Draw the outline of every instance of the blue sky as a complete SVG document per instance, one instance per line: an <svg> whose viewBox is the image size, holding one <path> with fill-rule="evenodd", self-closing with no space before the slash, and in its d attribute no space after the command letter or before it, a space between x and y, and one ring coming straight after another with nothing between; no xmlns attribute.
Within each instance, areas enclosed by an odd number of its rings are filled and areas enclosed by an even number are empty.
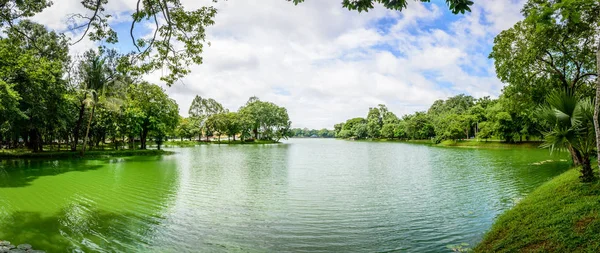
<svg viewBox="0 0 600 253"><path fill-rule="evenodd" d="M294 127L324 128L353 117L366 116L369 107L384 103L399 116L428 108L433 101L462 93L477 97L498 95L503 85L496 77L492 61L488 57L495 36L521 19L520 11L523 0L477 0L472 12L465 15L453 15L442 0L430 4L410 1L408 8L401 13L378 7L366 13L355 13L342 8L339 0L322 1L308 0L297 6L283 0L232 0L217 2L218 13L214 25L207 30L207 37L212 46L205 48L203 65L192 67L192 73L177 84L165 89L179 104L181 114L185 116L194 95L214 98L231 110L237 110L251 95L287 107ZM132 50L129 37L129 14L134 7L129 0L109 0L108 12L116 14L113 23L121 36L118 46L123 52ZM64 15L82 11L77 0L55 1L55 6L33 18L58 31L65 28ZM213 2L209 0L182 0L185 6L193 9ZM94 46L93 42L83 41L72 48L73 54ZM145 79L160 84L161 70L148 75ZM150 34L152 29L139 26L136 31L139 35Z"/></svg>

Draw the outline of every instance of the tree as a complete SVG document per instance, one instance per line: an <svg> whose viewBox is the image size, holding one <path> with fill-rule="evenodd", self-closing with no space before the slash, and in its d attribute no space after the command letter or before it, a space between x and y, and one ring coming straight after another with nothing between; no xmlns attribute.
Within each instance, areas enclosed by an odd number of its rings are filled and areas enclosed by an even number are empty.
<svg viewBox="0 0 600 253"><path fill-rule="evenodd" d="M240 117L244 120L242 134L248 133L252 133L255 139L263 139L279 141L281 139L285 139L292 136L291 127L291 122L286 108L277 106L274 103L261 101L255 97L251 97L248 101L245 106L241 107L239 111Z"/></svg>
<svg viewBox="0 0 600 253"><path fill-rule="evenodd" d="M169 98L162 88L156 85L145 82L130 85L128 93L129 97L127 102L129 111L136 116L133 117L139 126L139 132L141 145L141 149L147 149L146 143L149 133L153 134L156 138L162 139L169 132L175 129L179 120L178 107L175 101Z"/></svg>
<svg viewBox="0 0 600 253"><path fill-rule="evenodd" d="M194 99L189 109L188 113L195 123L198 129L199 139L200 141L200 135L204 130L207 141L210 134L210 128L208 128L206 124L206 120L212 115L218 114L226 112L226 110L220 103L215 100L211 98L203 98L197 95Z"/></svg>
<svg viewBox="0 0 600 253"><path fill-rule="evenodd" d="M229 112L224 115L224 131L227 135L229 140L233 137L233 141L237 140L236 139L236 135L240 133L242 129L242 125L239 114L235 112Z"/></svg>
<svg viewBox="0 0 600 253"><path fill-rule="evenodd" d="M220 136L227 131L226 120L227 122L227 120L224 113L218 113L220 114L216 114L210 115L206 121L206 128L211 130L212 134L216 133L218 137L218 141L220 144Z"/></svg>
<svg viewBox="0 0 600 253"><path fill-rule="evenodd" d="M477 134L477 138L483 139L487 141L487 139L491 138L493 134L493 127L491 122L481 122L479 125Z"/></svg>
<svg viewBox="0 0 600 253"><path fill-rule="evenodd" d="M186 139L191 140L195 134L194 133L193 128L194 128L190 119L188 118L180 118L179 123L175 131L176 135L181 138L182 141L183 139L184 138L188 138Z"/></svg>
<svg viewBox="0 0 600 253"><path fill-rule="evenodd" d="M381 128L383 124L383 122L379 108L375 107L376 108L370 108L368 113L367 120L367 136L371 138L378 138L380 135Z"/></svg>
<svg viewBox="0 0 600 253"><path fill-rule="evenodd" d="M357 124L352 127L352 131L354 135L357 139L363 139L367 137L368 135L368 128L367 124L363 123L358 123L360 124Z"/></svg>
<svg viewBox="0 0 600 253"><path fill-rule="evenodd" d="M538 112L540 117L545 117L551 124L551 129L544 133L545 141L542 146L553 150L565 147L573 154L574 161L577 159L582 166L580 179L584 182L590 182L595 179L591 165L590 158L594 154L595 148L593 116L593 105L590 99L579 99L572 95L565 92L553 92L547 97L548 105L541 108Z"/></svg>
<svg viewBox="0 0 600 253"><path fill-rule="evenodd" d="M118 54L113 49L107 52L100 48L98 54L95 50L90 50L85 53L84 59L80 64L80 74L82 77L82 90L85 95L81 105L81 112L84 110L86 105L92 107L88 121L85 137L81 151L81 155L84 156L89 136L90 126L94 118L95 110L101 96L105 95L107 89L112 89L108 85L113 85L117 75L116 64L118 61ZM82 113L80 113L80 117L75 132L77 136L82 119ZM77 138L76 136L74 146L77 145Z"/></svg>
<svg viewBox="0 0 600 253"><path fill-rule="evenodd" d="M396 132L397 127L398 129L398 125L396 124L390 123L386 123L388 124L384 124L381 130L381 136L390 139L394 139L392 138L397 137Z"/></svg>

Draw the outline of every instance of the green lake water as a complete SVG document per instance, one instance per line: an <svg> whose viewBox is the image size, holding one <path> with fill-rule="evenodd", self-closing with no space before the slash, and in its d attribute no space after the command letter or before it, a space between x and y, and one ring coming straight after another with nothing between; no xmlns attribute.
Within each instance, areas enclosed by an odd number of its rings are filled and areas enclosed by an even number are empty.
<svg viewBox="0 0 600 253"><path fill-rule="evenodd" d="M526 149L482 149L444 148L402 143L381 143L315 139L293 139L279 145L206 145L189 148L173 148L175 155L159 157L139 157L93 160L34 160L4 161L0 163L0 240L9 240L14 244L27 243L49 252L355 252L449 252L446 245L463 243L476 244L490 227L497 216L539 185L566 170L568 165L565 158L549 154L548 150Z"/></svg>

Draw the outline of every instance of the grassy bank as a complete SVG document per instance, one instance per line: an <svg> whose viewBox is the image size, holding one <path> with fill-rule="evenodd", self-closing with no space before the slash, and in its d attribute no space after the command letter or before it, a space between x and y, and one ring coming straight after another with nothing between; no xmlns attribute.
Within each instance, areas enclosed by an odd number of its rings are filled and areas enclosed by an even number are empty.
<svg viewBox="0 0 600 253"><path fill-rule="evenodd" d="M6 151L0 152L0 159L22 159L45 158L80 158L80 152L62 151L51 151L47 152L33 153L29 151L17 150L19 151ZM145 156L165 155L172 154L173 152L162 150L157 150L154 149L150 150L98 150L86 151L84 158L111 157L138 156Z"/></svg>
<svg viewBox="0 0 600 253"><path fill-rule="evenodd" d="M542 142L538 141L526 141L522 142L510 143L494 140L485 141L483 140L460 140L456 141L448 140L443 141L439 144L435 144L432 140L410 140L388 139L364 139L360 140L355 141L376 142L396 142L407 143L426 144L434 146L449 147L481 148L538 148Z"/></svg>
<svg viewBox="0 0 600 253"><path fill-rule="evenodd" d="M498 141L486 141L480 140L482 141L472 140L461 140L457 141L447 140L436 145L438 146L455 147L478 148L513 148L517 147L524 148L538 148L542 142L536 141L526 141L522 142L510 143Z"/></svg>
<svg viewBox="0 0 600 253"><path fill-rule="evenodd" d="M572 169L544 184L531 193L513 208L500 216L479 245L475 248L475 252L600 252L600 182L584 184L579 182L578 177L580 173L576 169Z"/></svg>

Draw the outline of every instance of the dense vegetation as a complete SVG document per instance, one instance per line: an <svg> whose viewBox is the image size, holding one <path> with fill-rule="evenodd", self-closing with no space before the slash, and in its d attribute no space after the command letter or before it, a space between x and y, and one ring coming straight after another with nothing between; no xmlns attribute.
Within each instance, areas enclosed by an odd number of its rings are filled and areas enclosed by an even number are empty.
<svg viewBox="0 0 600 253"><path fill-rule="evenodd" d="M88 51L78 59L71 59L68 55L68 45L64 36L48 31L41 25L24 20L13 28L7 29L7 36L0 39L0 70L2 77L0 85L0 141L5 148L17 148L23 145L35 152L43 151L46 144L69 145L73 152L82 139L81 153L85 152L87 146L95 146L109 138L118 149L119 140L123 141L125 137L132 141L134 136L139 138L142 150L146 148L147 137L162 139L178 122L178 107L174 100L170 99L160 87L134 78L118 67L122 56L113 50L100 49ZM29 43L26 37L36 37L36 44Z"/></svg>
<svg viewBox="0 0 600 253"><path fill-rule="evenodd" d="M370 108L366 118L354 118L334 126L336 137L343 138L355 138L359 139L368 138L376 139L378 138L416 140L431 139L438 143L444 140L454 140L476 138L486 140L491 138L500 139L507 142L511 142L542 138L543 132L548 123L541 119L533 116L536 110L535 106L526 106L525 102L533 104L533 101L515 101L512 96L504 95L497 99L491 99L487 97L476 99L471 96L462 94L443 100L436 100L428 110L407 115L400 118L388 110L385 105Z"/></svg>

